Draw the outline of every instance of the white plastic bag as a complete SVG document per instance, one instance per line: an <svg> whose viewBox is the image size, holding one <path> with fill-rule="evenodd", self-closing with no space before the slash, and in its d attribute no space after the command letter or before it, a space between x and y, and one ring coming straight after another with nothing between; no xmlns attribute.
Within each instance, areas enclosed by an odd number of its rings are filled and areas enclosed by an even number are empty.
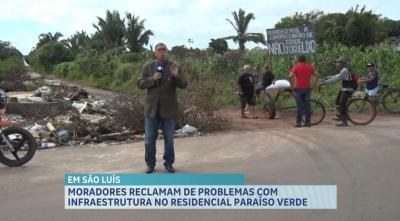
<svg viewBox="0 0 400 221"><path fill-rule="evenodd" d="M287 80L278 80L274 82L275 83L269 86L265 89L267 92L271 91L284 89L291 88L290 82Z"/></svg>
<svg viewBox="0 0 400 221"><path fill-rule="evenodd" d="M187 124L182 128L182 132L188 134L194 134L198 132L198 129L188 124Z"/></svg>

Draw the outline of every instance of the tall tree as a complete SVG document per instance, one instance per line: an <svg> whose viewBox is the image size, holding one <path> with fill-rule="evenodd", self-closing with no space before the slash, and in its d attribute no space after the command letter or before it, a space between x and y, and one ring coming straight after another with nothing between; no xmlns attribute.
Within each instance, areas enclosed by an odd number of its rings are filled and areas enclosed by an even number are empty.
<svg viewBox="0 0 400 221"><path fill-rule="evenodd" d="M87 35L85 31L80 31L82 32L77 32L68 39L68 45L71 49L75 55L76 54L79 53L87 49L90 39L88 35Z"/></svg>
<svg viewBox="0 0 400 221"><path fill-rule="evenodd" d="M366 10L366 6L360 7L358 4L356 7L352 7L345 13L332 13L324 14L320 11L312 11L308 13L296 13L292 16L284 17L274 26L277 28L287 28L305 25L315 25L316 29L316 38L318 43L341 43L350 46L367 46L381 41L388 36L395 36L397 28L396 27L396 21L389 21L381 18L380 14L375 14L370 10Z"/></svg>
<svg viewBox="0 0 400 221"><path fill-rule="evenodd" d="M12 46L10 42L6 41L4 41L0 40L0 60L8 58L12 56L18 56L18 57L22 56L21 52L17 50L14 46Z"/></svg>
<svg viewBox="0 0 400 221"><path fill-rule="evenodd" d="M382 33L381 32L382 30L380 26L379 21L380 15L374 14L371 10L367 11L365 6L360 8L358 4L355 8L351 8L346 14L347 22L344 28L346 33L345 44L348 45L363 46L367 46L375 43L381 40Z"/></svg>
<svg viewBox="0 0 400 221"><path fill-rule="evenodd" d="M254 13L250 13L246 14L244 10L240 8L236 13L236 11L232 12L233 17L234 19L233 21L227 18L226 20L230 23L237 33L233 36L229 36L221 39L229 40L233 40L234 42L239 44L239 48L242 52L245 48L245 43L250 41L252 42L266 44L265 37L262 33L247 33L247 31L250 21L255 19Z"/></svg>
<svg viewBox="0 0 400 221"><path fill-rule="evenodd" d="M315 25L320 18L324 15L324 12L319 10L314 10L307 13L296 12L293 16L289 16L282 18L276 25L275 23L275 28L291 28L299 26Z"/></svg>
<svg viewBox="0 0 400 221"><path fill-rule="evenodd" d="M99 40L103 42L104 48L97 48L101 50L106 49L112 49L120 47L125 45L124 41L126 41L124 37L126 32L125 24L124 23L124 19L121 19L119 12L115 10L111 12L107 9L105 18L97 17L98 19L97 25L93 23L93 27L98 31L93 35Z"/></svg>
<svg viewBox="0 0 400 221"><path fill-rule="evenodd" d="M144 26L145 19L141 20L139 16L136 16L135 18L134 14L128 13L126 13L127 24L126 31L127 45L130 51L133 52L139 52L143 50L143 46L148 44L149 42L149 38L154 35L152 31L150 30L146 30Z"/></svg>
<svg viewBox="0 0 400 221"><path fill-rule="evenodd" d="M54 35L50 32L46 33L43 33L39 35L39 40L36 46L36 48L38 48L47 43L52 42L58 42L63 35L59 32L54 33Z"/></svg>
<svg viewBox="0 0 400 221"><path fill-rule="evenodd" d="M383 20L382 18L382 23L384 32L385 32L387 37L396 37L400 36L400 22L399 20L397 21L391 19L385 18Z"/></svg>

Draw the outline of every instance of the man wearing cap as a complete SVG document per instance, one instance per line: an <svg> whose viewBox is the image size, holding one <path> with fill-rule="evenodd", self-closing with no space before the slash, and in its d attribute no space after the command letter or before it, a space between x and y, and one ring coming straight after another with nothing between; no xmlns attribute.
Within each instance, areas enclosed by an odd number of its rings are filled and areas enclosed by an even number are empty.
<svg viewBox="0 0 400 221"><path fill-rule="evenodd" d="M306 64L306 56L301 54L298 58L298 64L294 66L290 74L289 73L289 78L295 78L295 95L297 112L296 117L296 123L295 127L301 127L303 111L304 109L305 121L305 125L303 126L310 127L311 125L311 100L310 96L312 87L311 84L311 76L314 76L314 86L316 86L318 81L318 74L312 64Z"/></svg>
<svg viewBox="0 0 400 221"><path fill-rule="evenodd" d="M255 89L254 85L255 83L255 79L252 73L251 72L251 66L249 65L245 65L243 74L239 77L237 83L240 97L241 109L241 119L245 119L249 118L245 115L245 112L246 104L248 104L253 119L256 119L257 117L255 114L255 106L256 102L255 95Z"/></svg>
<svg viewBox="0 0 400 221"><path fill-rule="evenodd" d="M269 64L265 64L264 67L264 72L262 82L259 83L256 87L256 92L257 96L259 95L261 91L265 90L266 87L270 86L273 82L275 78L273 74L270 70L269 68Z"/></svg>
<svg viewBox="0 0 400 221"><path fill-rule="evenodd" d="M369 63L367 64L368 70L368 74L367 78L363 79L361 79L361 82L365 82L366 84L366 92L370 98L372 103L375 104L375 98L377 94L378 90L378 84L379 80L377 71L376 70L375 66L373 63Z"/></svg>
<svg viewBox="0 0 400 221"><path fill-rule="evenodd" d="M343 122L336 124L336 126L341 127L348 127L347 104L348 99L351 97L355 89L354 88L352 76L351 72L347 66L344 58L340 58L336 60L336 68L341 71L337 74L333 76L328 77L328 79L323 82L322 83L322 84L331 85L339 81L341 81L342 85L341 86L341 90L339 102L339 109L340 115L339 119Z"/></svg>
<svg viewBox="0 0 400 221"><path fill-rule="evenodd" d="M168 60L168 50L165 44L159 42L155 47L155 52L156 60L147 62L142 69L137 84L138 88L146 90L144 109L145 120L144 124L145 134L145 151L146 173L153 173L156 162L156 142L158 135L158 130L160 126L163 132L164 144L164 154L163 156L165 169L170 173L175 172L173 165L175 160L174 147L174 139L175 125L178 109L177 95L176 88L185 89L188 84L179 65Z"/></svg>

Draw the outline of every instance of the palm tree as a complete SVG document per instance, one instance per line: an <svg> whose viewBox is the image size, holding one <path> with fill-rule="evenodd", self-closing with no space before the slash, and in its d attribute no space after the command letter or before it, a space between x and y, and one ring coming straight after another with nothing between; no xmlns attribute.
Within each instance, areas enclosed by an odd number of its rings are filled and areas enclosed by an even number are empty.
<svg viewBox="0 0 400 221"><path fill-rule="evenodd" d="M255 18L253 13L248 13L247 15L244 10L240 8L238 12L234 11L232 13L234 20L234 22L227 18L226 20L231 24L236 31L238 35L222 38L228 40L233 40L234 42L239 44L239 48L242 52L245 48L245 43L251 41L257 43L261 43L265 45L266 43L264 35L261 33L247 33L248 26L251 20L254 20Z"/></svg>
<svg viewBox="0 0 400 221"><path fill-rule="evenodd" d="M71 48L74 53L75 54L76 54L83 51L88 48L88 46L90 39L86 32L84 31L80 31L82 32L77 32L73 35L67 40L69 48Z"/></svg>
<svg viewBox="0 0 400 221"><path fill-rule="evenodd" d="M43 33L39 35L39 41L36 46L36 48L38 48L43 45L50 42L55 41L59 41L60 38L64 36L59 32L56 32L54 35L50 32L46 33Z"/></svg>
<svg viewBox="0 0 400 221"><path fill-rule="evenodd" d="M128 47L131 52L139 52L143 49L143 45L147 45L149 42L149 38L154 35L152 31L150 30L146 30L144 26L144 24L145 20L140 20L139 16L134 17L134 15L130 13L126 13L127 25L126 35Z"/></svg>
<svg viewBox="0 0 400 221"><path fill-rule="evenodd" d="M113 49L119 47L124 46L124 38L126 31L124 21L125 20L120 18L119 12L114 10L112 13L108 10L106 12L106 18L104 19L100 17L97 17L98 21L97 25L93 23L93 27L98 31L94 34L100 39L104 45L105 48L100 48L103 49Z"/></svg>

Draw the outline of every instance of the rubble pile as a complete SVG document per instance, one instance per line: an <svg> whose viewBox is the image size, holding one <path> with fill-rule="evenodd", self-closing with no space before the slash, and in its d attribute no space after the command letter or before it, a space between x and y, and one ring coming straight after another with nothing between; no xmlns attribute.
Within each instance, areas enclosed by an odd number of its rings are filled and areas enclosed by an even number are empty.
<svg viewBox="0 0 400 221"><path fill-rule="evenodd" d="M8 118L12 120L21 121L25 129L29 130L37 140L42 148L49 148L62 145L81 145L93 142L127 142L137 139L143 139L142 131L143 125L143 105L139 102L133 101L126 97L121 100L117 99L113 102L115 108L111 109L104 100L98 99L92 96L86 91L79 87L67 85L56 82L47 82L49 85L43 86L33 92L13 93L9 93L9 101L6 109ZM61 111L55 111L45 116L39 112L48 111L45 105L46 110L38 111L40 105L62 103L66 108ZM21 106L23 110L18 114L8 114L8 106L15 107Z"/></svg>

